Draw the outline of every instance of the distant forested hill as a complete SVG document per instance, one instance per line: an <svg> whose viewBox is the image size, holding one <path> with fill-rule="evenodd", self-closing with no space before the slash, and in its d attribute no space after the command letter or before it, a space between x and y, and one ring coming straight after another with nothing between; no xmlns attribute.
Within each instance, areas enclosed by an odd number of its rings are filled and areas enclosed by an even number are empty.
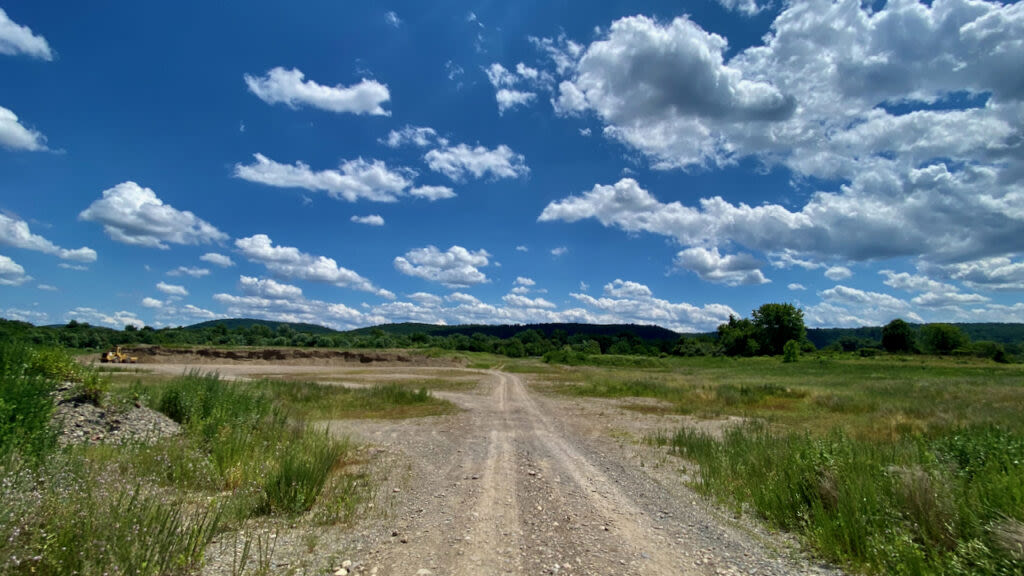
<svg viewBox="0 0 1024 576"><path fill-rule="evenodd" d="M339 331L324 326L313 324L289 322L281 322L258 319L240 318L233 318L231 319L222 319L207 321L191 325L185 327L186 330L199 330L216 327L218 325L223 325L230 330L241 328L250 328L254 325L261 324L275 331L284 326L288 327L297 332L303 332L313 334L335 334Z"/></svg>
<svg viewBox="0 0 1024 576"><path fill-rule="evenodd" d="M960 328L973 341L991 341L1006 344L1010 344L1024 342L1024 324L1014 323L951 323ZM842 339L870 340L880 343L882 335L882 327L860 327L858 328L813 328L807 330L808 339L818 348L823 348ZM920 331L922 324L909 324L916 331Z"/></svg>
<svg viewBox="0 0 1024 576"><path fill-rule="evenodd" d="M656 341L677 340L681 334L658 326L625 324L597 325L593 324L565 323L510 325L456 325L452 326L410 323L402 323L363 328L346 332L353 335L368 335L379 329L386 334L397 336L420 333L435 336L449 336L455 334L470 336L477 333L502 339L506 339L526 330L535 330L545 337L550 337L556 332L563 332L568 336L582 335L587 336L614 336L629 334L646 341Z"/></svg>

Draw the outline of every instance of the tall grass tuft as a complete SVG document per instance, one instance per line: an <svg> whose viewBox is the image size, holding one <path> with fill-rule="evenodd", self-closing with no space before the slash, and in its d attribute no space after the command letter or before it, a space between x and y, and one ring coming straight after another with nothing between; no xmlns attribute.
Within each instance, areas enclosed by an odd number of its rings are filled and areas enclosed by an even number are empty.
<svg viewBox="0 0 1024 576"><path fill-rule="evenodd" d="M326 431L320 434L303 430L293 434L288 441L279 446L278 455L269 474L265 478L262 485L266 498L267 511L276 511L291 514L300 514L310 510L322 492L332 469L348 449L347 445L335 441L328 436Z"/></svg>
<svg viewBox="0 0 1024 576"><path fill-rule="evenodd" d="M803 434L775 434L763 425L752 424L727 431L721 440L685 428L660 440L679 454L699 464L698 488L738 508L749 507L775 527L801 532L826 557L872 573L899 574L968 573L1020 573L1019 559L1015 558L1014 538L1024 520L1024 437L992 427L967 428L933 439L915 438L887 445L853 438L839 431L820 437Z"/></svg>
<svg viewBox="0 0 1024 576"><path fill-rule="evenodd" d="M54 409L53 392L57 383L46 366L41 365L35 351L17 342L2 342L0 346L0 463L9 458L16 452L25 457L39 459L56 446L56 435L49 422Z"/></svg>
<svg viewBox="0 0 1024 576"><path fill-rule="evenodd" d="M180 497L149 491L139 484L131 484L111 470L99 469L81 454L72 454L56 460L37 472L21 466L6 476L0 495L9 512L0 514L0 532L8 536L0 545L0 573L56 575L71 574L121 574L156 575L188 572L199 565L206 545L217 532L221 517L219 505L197 506Z"/></svg>
<svg viewBox="0 0 1024 576"><path fill-rule="evenodd" d="M243 493L256 493L248 510L257 514L301 514L311 509L322 492L336 465L349 450L348 444L307 427L304 423L290 421L286 410L275 404L274 398L300 398L307 400L314 396L291 384L267 381L250 384L223 381L217 375L192 372L168 384L163 390L158 401L160 410L183 425L206 452L223 487ZM397 386L379 391L391 403L415 402L417 398L427 395L426 390L415 392Z"/></svg>

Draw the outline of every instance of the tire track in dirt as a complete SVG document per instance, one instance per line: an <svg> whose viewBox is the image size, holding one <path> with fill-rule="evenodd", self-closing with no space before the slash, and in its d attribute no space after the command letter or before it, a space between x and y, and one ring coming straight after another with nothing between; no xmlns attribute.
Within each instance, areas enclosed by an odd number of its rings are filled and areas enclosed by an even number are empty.
<svg viewBox="0 0 1024 576"><path fill-rule="evenodd" d="M491 423L487 453L481 478L482 486L480 494L473 508L472 516L474 520L465 539L473 544L471 553L462 557L463 561L454 567L452 574L470 576L482 574L516 574L520 573L519 552L519 522L516 498L514 445L516 433L512 428L508 416L508 389L503 382L495 386L490 398L495 417L489 419Z"/></svg>
<svg viewBox="0 0 1024 576"><path fill-rule="evenodd" d="M406 420L340 420L322 423L337 434L352 436L372 449L379 486L374 511L333 540L333 551L355 560L351 574L367 576L409 575L458 576L521 574L583 575L640 574L657 576L739 574L775 575L802 574L837 575L834 570L788 557L774 545L777 539L752 534L700 499L672 471L646 468L632 456L642 447L618 445L599 432L635 416L625 411L607 411L586 400L572 401L533 393L517 375L495 370L475 372L482 380L475 390L436 392L463 410L453 414ZM301 533L289 536L301 542Z"/></svg>
<svg viewBox="0 0 1024 576"><path fill-rule="evenodd" d="M540 465L551 482L546 486L547 500L553 505L548 516L565 520L560 554L562 558L580 558L566 562L572 567L574 561L582 563L578 568L586 571L607 569L609 563L629 563L630 569L653 575L677 575L697 572L678 563L678 546L669 545L665 538L656 531L644 512L634 505L596 465L592 463L552 426L548 416L534 402L517 376L504 373L495 373L511 399L511 403L520 414L519 426L532 461ZM569 524L575 519L586 522L586 526ZM558 519L551 519L550 524L558 523Z"/></svg>

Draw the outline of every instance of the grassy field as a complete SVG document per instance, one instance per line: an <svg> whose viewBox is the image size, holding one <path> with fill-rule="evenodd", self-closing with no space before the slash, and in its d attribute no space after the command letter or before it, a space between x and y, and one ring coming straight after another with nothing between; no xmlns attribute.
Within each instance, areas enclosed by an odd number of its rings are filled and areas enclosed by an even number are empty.
<svg viewBox="0 0 1024 576"><path fill-rule="evenodd" d="M535 372L540 387L566 395L625 398L640 397L664 400L658 410L710 418L739 415L748 421L717 439L689 428L647 439L696 464L696 488L738 511L750 511L774 527L797 532L824 557L860 572L879 574L1024 574L1024 367L975 360L911 356L822 356L784 364L777 358L722 358L660 359L644 369L602 357L602 366L555 366L519 364L518 371ZM638 409L653 410L648 402Z"/></svg>
<svg viewBox="0 0 1024 576"><path fill-rule="evenodd" d="M427 388L388 384L352 390L334 386L282 381L224 382L215 374L190 373L167 378L136 370L100 371L77 363L61 350L38 350L11 343L0 343L0 514L0 574L130 574L153 575L189 573L201 566L206 545L226 533L242 539L234 573L260 573L260 551L267 547L266 530L277 526L338 524L353 518L375 490L354 445L305 422L352 417L407 417L445 413L454 407L432 396ZM164 413L181 425L184 433L149 444L59 446L49 419L54 410L53 390L66 379L77 382L71 392L82 401L102 404L108 409L140 403Z"/></svg>

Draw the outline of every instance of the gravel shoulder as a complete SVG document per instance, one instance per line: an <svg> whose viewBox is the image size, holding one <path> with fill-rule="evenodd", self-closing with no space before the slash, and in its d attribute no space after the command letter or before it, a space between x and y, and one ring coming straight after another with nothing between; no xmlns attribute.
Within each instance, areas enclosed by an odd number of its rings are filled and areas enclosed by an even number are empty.
<svg viewBox="0 0 1024 576"><path fill-rule="evenodd" d="M522 376L496 371L479 371L479 387L469 392L434 392L464 409L454 414L407 420L341 420L321 423L333 432L361 442L380 487L366 513L350 527L308 528L299 523L292 529L278 532L272 573L332 574L347 560L348 574L409 575L562 574L840 574L839 570L807 560L789 537L769 532L750 520L734 517L687 488L684 463L638 441L645 433L689 424L684 417L647 414L623 409L618 402L540 394ZM211 545L207 574L229 573L231 545ZM233 368L224 377L245 377L244 370Z"/></svg>

